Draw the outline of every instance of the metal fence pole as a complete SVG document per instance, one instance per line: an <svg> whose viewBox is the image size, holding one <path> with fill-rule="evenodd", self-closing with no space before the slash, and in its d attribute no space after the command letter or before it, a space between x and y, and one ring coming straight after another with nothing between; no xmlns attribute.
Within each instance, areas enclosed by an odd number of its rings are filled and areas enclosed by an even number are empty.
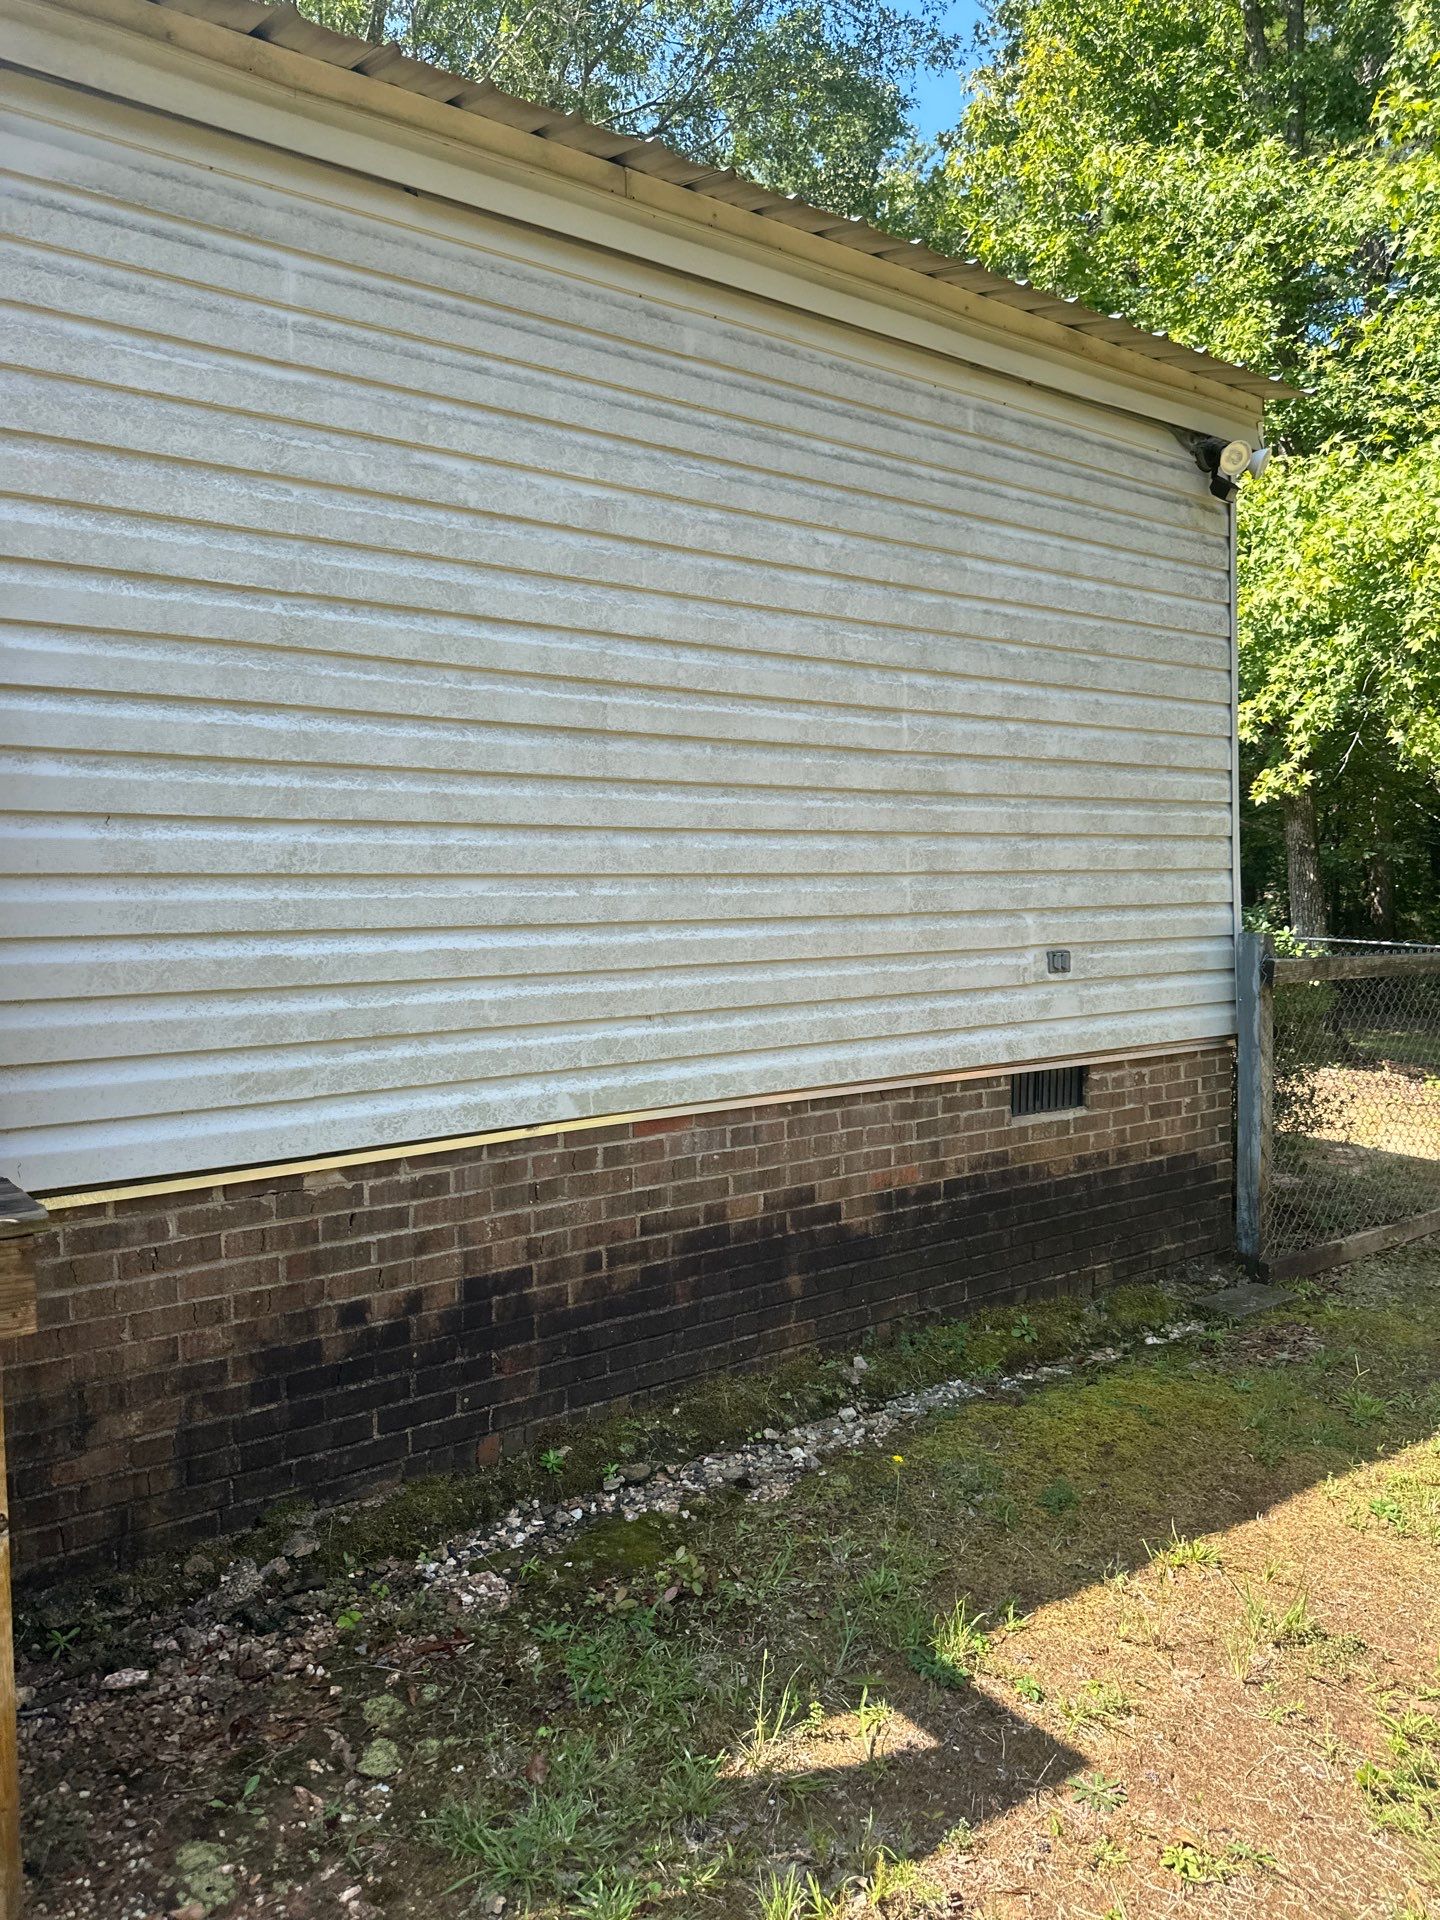
<svg viewBox="0 0 1440 1920"><path fill-rule="evenodd" d="M1237 1065L1236 1251L1256 1271L1264 1269L1264 1217L1269 1184L1273 1113L1273 946L1269 935L1241 932L1236 942L1238 1040Z"/></svg>

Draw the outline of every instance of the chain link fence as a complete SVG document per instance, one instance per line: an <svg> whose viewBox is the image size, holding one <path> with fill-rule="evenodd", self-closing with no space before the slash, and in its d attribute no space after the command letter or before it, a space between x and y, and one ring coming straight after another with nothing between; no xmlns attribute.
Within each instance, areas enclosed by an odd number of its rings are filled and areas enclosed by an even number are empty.
<svg viewBox="0 0 1440 1920"><path fill-rule="evenodd" d="M1267 940L1242 957L1240 1249L1276 1277L1311 1272L1440 1227L1440 948L1305 937L1273 953ZM1247 1221L1247 1159L1253 1165L1254 1187ZM1247 1037L1245 976L1254 975ZM1247 1156L1246 1125L1260 1133Z"/></svg>

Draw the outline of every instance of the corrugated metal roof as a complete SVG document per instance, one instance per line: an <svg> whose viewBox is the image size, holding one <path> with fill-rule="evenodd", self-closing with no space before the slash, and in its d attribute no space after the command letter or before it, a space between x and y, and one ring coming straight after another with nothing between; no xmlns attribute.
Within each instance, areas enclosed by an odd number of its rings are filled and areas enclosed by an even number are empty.
<svg viewBox="0 0 1440 1920"><path fill-rule="evenodd" d="M518 99L486 82L467 78L407 56L394 47L335 32L306 19L290 4L263 4L261 0L151 0L155 4L362 75L609 162L828 240L1011 309L1016 309L1247 395L1271 399L1291 391L1285 384L1133 324L1118 313L1102 314L1077 302L991 272L975 260L944 255L919 242L884 232L859 219L847 218L770 191L734 171L703 167L657 140L639 139L591 124L578 116Z"/></svg>

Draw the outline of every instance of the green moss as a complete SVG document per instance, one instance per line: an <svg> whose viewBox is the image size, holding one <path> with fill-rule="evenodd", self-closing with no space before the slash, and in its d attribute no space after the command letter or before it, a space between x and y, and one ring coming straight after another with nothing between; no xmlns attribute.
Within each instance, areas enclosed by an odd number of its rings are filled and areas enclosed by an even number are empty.
<svg viewBox="0 0 1440 1920"><path fill-rule="evenodd" d="M401 1771L402 1763L401 1753L393 1740L382 1736L371 1741L365 1748L356 1762L356 1770L364 1777L386 1781Z"/></svg>
<svg viewBox="0 0 1440 1920"><path fill-rule="evenodd" d="M1248 1515L1273 1492L1275 1466L1264 1458L1251 1424L1252 1399L1219 1374L1172 1373L1138 1360L1098 1376L1064 1378L1020 1402L975 1401L911 1438L906 1447L907 1517L939 1538L957 1528L957 1500L964 1500L965 1575L980 1607L993 1610L1017 1594L1027 1609L1071 1589L1077 1565L1140 1564L1144 1541L1208 1532L1221 1523ZM1298 1489L1317 1472L1316 1454L1295 1449L1287 1477ZM1325 1414L1324 1403L1310 1398L1293 1411L1307 1436Z"/></svg>
<svg viewBox="0 0 1440 1920"><path fill-rule="evenodd" d="M485 1524L519 1500L538 1498L547 1503L591 1493L612 1463L685 1459L834 1413L842 1404L860 1399L870 1404L956 1375L1014 1371L1135 1334L1175 1318L1176 1304L1158 1288L1126 1288L1090 1301L1067 1297L987 1310L974 1321L920 1321L902 1324L884 1345L866 1346L867 1369L857 1382L846 1358L806 1354L769 1369L719 1374L645 1409L628 1408L541 1431L533 1448L490 1469L411 1482L377 1505L324 1518L314 1524L321 1551L315 1569L329 1578L357 1565L414 1557L451 1535ZM262 1554L276 1552L297 1516L289 1506L267 1517L256 1537ZM555 1470L540 1465L545 1454Z"/></svg>
<svg viewBox="0 0 1440 1920"><path fill-rule="evenodd" d="M618 1517L598 1521L575 1539L567 1552L569 1580L562 1584L578 1587L601 1588L608 1580L637 1581L656 1573L666 1564L684 1538L684 1526L675 1515L647 1514L631 1522Z"/></svg>
<svg viewBox="0 0 1440 1920"><path fill-rule="evenodd" d="M864 1344L867 1369L857 1378L850 1369L851 1356L802 1355L769 1369L721 1373L643 1408L624 1408L543 1430L531 1448L476 1472L412 1480L375 1505L325 1514L298 1500L279 1503L252 1530L206 1549L214 1567L190 1582L197 1593L234 1558L246 1554L263 1563L275 1557L299 1525L319 1543L306 1571L328 1583L385 1562L412 1560L445 1540L491 1522L517 1502L537 1498L546 1504L593 1492L609 1465L635 1460L682 1460L834 1413L845 1402L873 1403L956 1376L1015 1371L1097 1345L1131 1339L1176 1317L1176 1302L1157 1287L1128 1287L1090 1301L1066 1297L986 1309L972 1321L909 1321ZM174 1593L175 1565L168 1560L146 1564L120 1578L21 1598L24 1626L38 1644L77 1625L76 1657L82 1664L96 1653L96 1623L105 1620L105 1642L113 1657L125 1644L113 1625L118 1613ZM558 1458L557 1472L541 1466L545 1453Z"/></svg>
<svg viewBox="0 0 1440 1920"><path fill-rule="evenodd" d="M1129 1342L1169 1324L1176 1318L1176 1301L1155 1285L1118 1286L1095 1301L1096 1316L1100 1330L1113 1342Z"/></svg>
<svg viewBox="0 0 1440 1920"><path fill-rule="evenodd" d="M234 1879L223 1870L227 1862L226 1850L213 1843L194 1841L180 1846L175 1857L175 1871L183 1892L192 1900L207 1911L229 1903L235 1892Z"/></svg>
<svg viewBox="0 0 1440 1920"><path fill-rule="evenodd" d="M506 1469L462 1475L425 1477L406 1484L377 1505L318 1517L311 1528L320 1548L313 1564L317 1573L328 1578L342 1573L353 1565L368 1566L388 1559L410 1560L448 1537L487 1523L505 1510L519 1494L529 1477Z"/></svg>

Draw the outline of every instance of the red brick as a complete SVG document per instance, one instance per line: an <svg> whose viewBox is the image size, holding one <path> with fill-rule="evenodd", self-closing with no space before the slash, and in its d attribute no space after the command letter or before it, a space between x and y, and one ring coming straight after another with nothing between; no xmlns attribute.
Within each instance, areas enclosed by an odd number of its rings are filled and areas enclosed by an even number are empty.
<svg viewBox="0 0 1440 1920"><path fill-rule="evenodd" d="M41 1257L42 1331L8 1355L18 1545L27 1565L165 1544L237 1524L296 1487L344 1492L394 1472L449 1468L549 1419L826 1341L851 1340L917 1311L954 1313L979 1300L1020 1299L1064 1285L1084 1291L1219 1247L1228 1233L1232 1067L1228 1047L1092 1068L1085 1112L1012 1123L1007 1076L621 1123L304 1175L264 1176L183 1196L104 1203L64 1216Z"/></svg>

